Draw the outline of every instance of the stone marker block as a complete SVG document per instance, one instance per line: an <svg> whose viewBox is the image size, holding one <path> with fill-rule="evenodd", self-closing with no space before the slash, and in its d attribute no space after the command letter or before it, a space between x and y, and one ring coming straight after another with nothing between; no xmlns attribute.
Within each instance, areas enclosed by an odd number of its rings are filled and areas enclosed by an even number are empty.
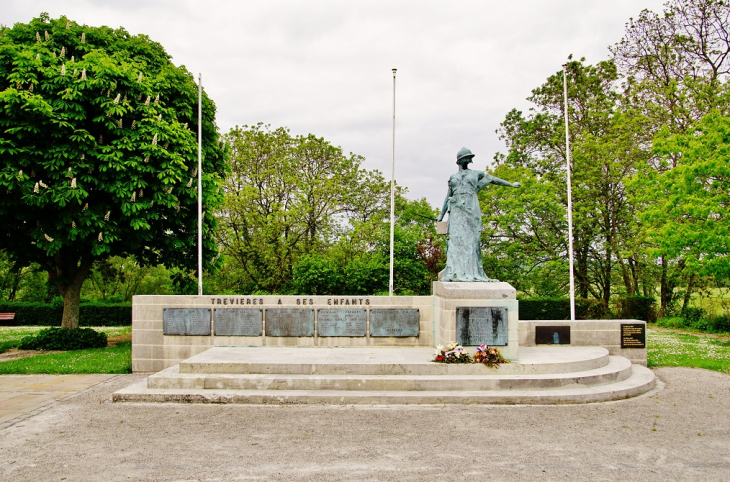
<svg viewBox="0 0 730 482"><path fill-rule="evenodd" d="M371 309L370 314L370 337L416 337L419 335L420 321L420 314L419 309Z"/></svg>
<svg viewBox="0 0 730 482"><path fill-rule="evenodd" d="M233 308L226 309L214 309L214 331L216 336L261 336L263 332L263 309Z"/></svg>
<svg viewBox="0 0 730 482"><path fill-rule="evenodd" d="M210 308L165 308L163 311L163 335L196 335L209 336L211 333L211 312Z"/></svg>
<svg viewBox="0 0 730 482"><path fill-rule="evenodd" d="M506 346L508 343L508 326L507 309L499 307L457 307L456 320L456 331L457 343L466 346L471 346L480 345L485 343L491 346Z"/></svg>
<svg viewBox="0 0 730 482"><path fill-rule="evenodd" d="M328 337L362 337L366 336L367 328L367 311L364 309L341 309L317 309L317 331L319 336Z"/></svg>
<svg viewBox="0 0 730 482"><path fill-rule="evenodd" d="M266 322L266 335L279 337L314 336L314 309L284 308L268 308L265 310Z"/></svg>

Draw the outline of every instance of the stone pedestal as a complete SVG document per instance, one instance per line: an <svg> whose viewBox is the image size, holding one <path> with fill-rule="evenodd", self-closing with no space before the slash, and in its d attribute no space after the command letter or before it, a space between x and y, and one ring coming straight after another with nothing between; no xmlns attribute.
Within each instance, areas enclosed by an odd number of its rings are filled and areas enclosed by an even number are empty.
<svg viewBox="0 0 730 482"><path fill-rule="evenodd" d="M493 336L492 340L499 340L493 345L498 347L505 358L517 361L518 353L518 305L515 288L504 282L433 282L433 310L435 326L435 339L437 345L443 345L452 341L469 340L476 345L489 342L486 338L480 343L473 341L483 336ZM506 335L502 332L506 327ZM506 345L502 344L506 338Z"/></svg>

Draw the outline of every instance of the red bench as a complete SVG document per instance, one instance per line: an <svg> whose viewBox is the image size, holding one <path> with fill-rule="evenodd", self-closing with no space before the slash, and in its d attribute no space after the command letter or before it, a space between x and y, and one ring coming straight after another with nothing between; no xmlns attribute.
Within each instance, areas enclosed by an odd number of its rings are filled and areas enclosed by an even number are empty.
<svg viewBox="0 0 730 482"><path fill-rule="evenodd" d="M15 314L16 313L0 313L0 321L9 321L14 320Z"/></svg>

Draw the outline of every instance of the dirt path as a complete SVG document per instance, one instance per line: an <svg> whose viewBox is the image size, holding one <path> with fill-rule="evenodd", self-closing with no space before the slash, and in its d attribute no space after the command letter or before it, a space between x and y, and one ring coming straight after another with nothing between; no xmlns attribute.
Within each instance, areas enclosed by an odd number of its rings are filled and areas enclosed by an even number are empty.
<svg viewBox="0 0 730 482"><path fill-rule="evenodd" d="M140 375L120 375L72 397L54 403L51 408L0 431L0 480L154 481L311 480L323 481L378 480L639 480L646 481L691 480L726 481L730 472L730 375L690 368L656 368L664 388L637 399L599 404L555 406L365 406L241 406L157 404L110 404L110 393L144 377Z"/></svg>

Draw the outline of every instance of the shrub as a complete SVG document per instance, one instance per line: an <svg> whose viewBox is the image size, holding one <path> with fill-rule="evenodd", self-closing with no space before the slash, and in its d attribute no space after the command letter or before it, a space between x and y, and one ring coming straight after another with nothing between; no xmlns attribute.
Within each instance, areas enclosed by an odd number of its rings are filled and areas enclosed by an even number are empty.
<svg viewBox="0 0 730 482"><path fill-rule="evenodd" d="M63 328L55 328L43 329L36 334L27 336L21 339L18 348L25 350L76 350L92 348L103 348L107 346L107 335L103 332L98 332L89 328L80 328L71 330Z"/></svg>
<svg viewBox="0 0 730 482"><path fill-rule="evenodd" d="M617 308L619 318L626 319L637 319L649 322L654 322L656 319L656 311L654 307L656 301L653 297L637 296L628 296L624 298L619 298L615 301Z"/></svg>
<svg viewBox="0 0 730 482"><path fill-rule="evenodd" d="M519 300L519 320L566 320L570 319L570 300L562 298L543 298L541 299L527 299ZM588 299L576 299L576 319L608 319L613 318L612 314L603 303L602 300Z"/></svg>
<svg viewBox="0 0 730 482"><path fill-rule="evenodd" d="M684 318L680 317L666 317L660 318L656 321L656 326L667 328L678 329L683 329L689 327Z"/></svg>
<svg viewBox="0 0 730 482"><path fill-rule="evenodd" d="M697 307L686 307L681 311L681 316L690 324L697 323L707 315L704 309Z"/></svg>

